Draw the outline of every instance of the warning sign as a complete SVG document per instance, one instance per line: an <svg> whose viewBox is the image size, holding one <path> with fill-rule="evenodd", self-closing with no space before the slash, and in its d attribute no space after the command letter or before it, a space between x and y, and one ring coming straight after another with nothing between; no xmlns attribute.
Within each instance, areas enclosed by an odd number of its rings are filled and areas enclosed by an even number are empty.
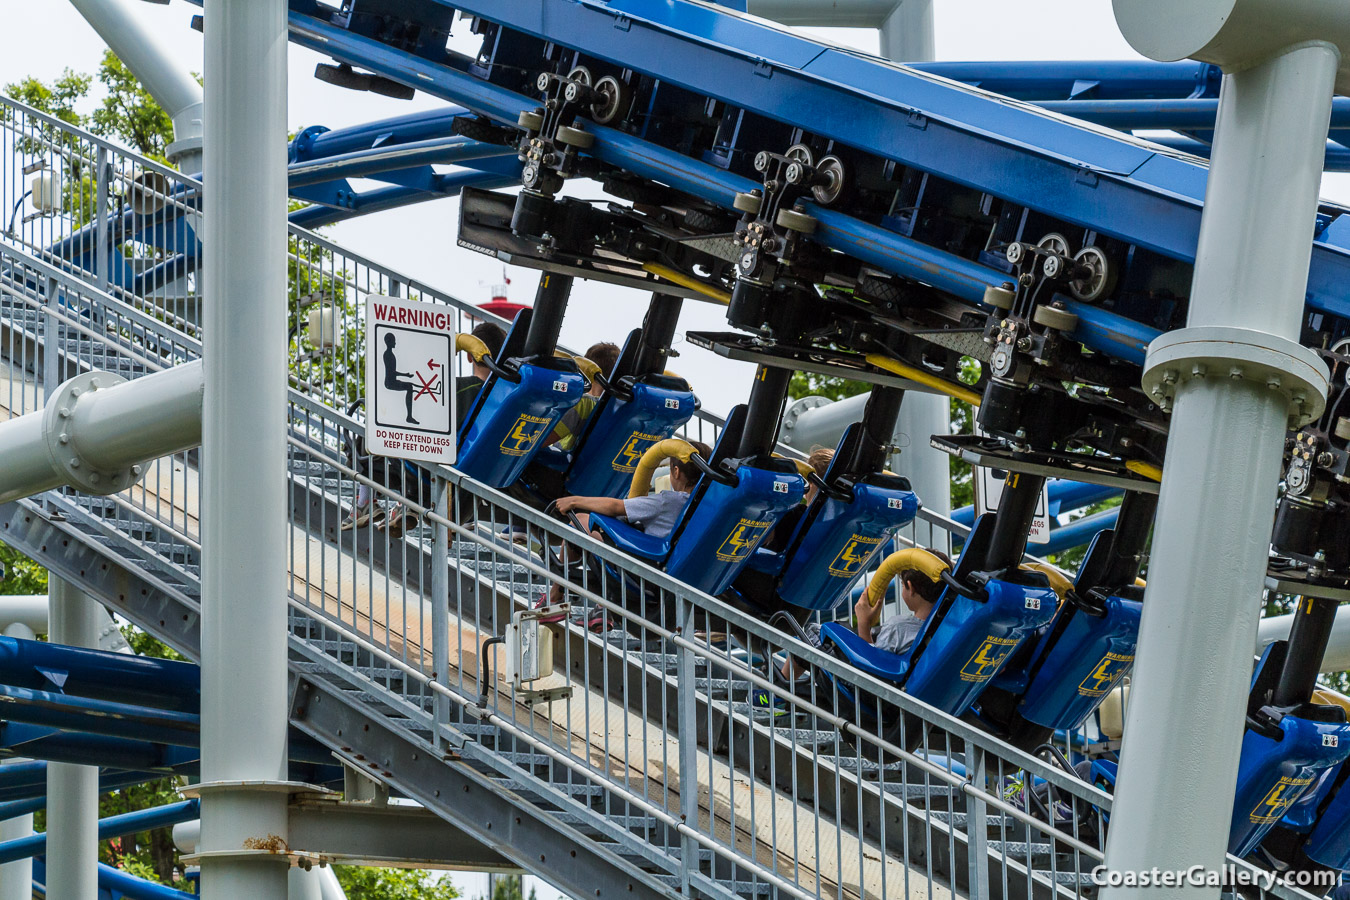
<svg viewBox="0 0 1350 900"><path fill-rule="evenodd" d="M975 470L977 474L976 483L976 510L979 515L997 509L1005 486L1006 471L996 468L977 466ZM1048 543L1050 534L1048 483L1042 485L1041 495L1028 533L1028 542L1040 544Z"/></svg>
<svg viewBox="0 0 1350 900"><path fill-rule="evenodd" d="M452 464L456 457L454 393L451 383L455 338L453 313L443 305L372 295L367 297L366 364L367 445L373 454L420 461Z"/></svg>

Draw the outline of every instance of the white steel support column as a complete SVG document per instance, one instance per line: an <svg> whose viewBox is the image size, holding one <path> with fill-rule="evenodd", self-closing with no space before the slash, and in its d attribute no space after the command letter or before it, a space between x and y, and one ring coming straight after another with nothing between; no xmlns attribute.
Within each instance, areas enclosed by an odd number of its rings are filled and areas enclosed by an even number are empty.
<svg viewBox="0 0 1350 900"><path fill-rule="evenodd" d="M202 802L201 861L203 896L209 900L285 900L287 893L287 674L286 651L287 616L286 353L286 163L287 37L285 0L205 0L206 141L204 159L204 357L206 369L202 473Z"/></svg>
<svg viewBox="0 0 1350 900"><path fill-rule="evenodd" d="M1110 870L1183 869L1197 864L1216 869L1224 863L1251 663L1283 443L1291 419L1301 422L1321 411L1325 398L1327 371L1298 340L1333 87L1341 55L1332 44L1308 41L1249 62L1224 79L1186 329L1162 336L1150 347L1143 384L1172 415L1120 775L1105 856ZM1155 34L1173 27L1174 6L1153 4ZM1116 14L1128 39L1143 51L1122 9L1140 12L1130 0L1116 0ZM1153 897L1155 889L1107 888L1104 899ZM1167 896L1218 896L1218 889L1182 888Z"/></svg>
<svg viewBox="0 0 1350 900"><path fill-rule="evenodd" d="M178 66L160 46L156 36L137 19L130 0L71 0L72 4L169 115L172 122L175 140L167 149L168 158L188 174L200 172L203 122L203 89L189 72Z"/></svg>
<svg viewBox="0 0 1350 900"><path fill-rule="evenodd" d="M98 805L98 767L52 762L47 766L47 839L46 896L51 900L89 900L97 895ZM49 638L52 642L79 647L96 647L103 622L99 605L76 587L49 572Z"/></svg>
<svg viewBox="0 0 1350 900"><path fill-rule="evenodd" d="M948 434L951 430L950 400L942 395L911 391L905 394L896 428L901 441L899 457L892 460L891 469L907 477L927 511L950 517L951 507L951 491L950 456L931 447L929 441L933 434ZM880 25L880 54L896 62L922 62L936 60L933 0L900 0ZM918 545L950 552L949 535L922 519L915 519L912 536Z"/></svg>
<svg viewBox="0 0 1350 900"><path fill-rule="evenodd" d="M936 60L933 0L899 0L880 25L880 55L897 62L922 62Z"/></svg>

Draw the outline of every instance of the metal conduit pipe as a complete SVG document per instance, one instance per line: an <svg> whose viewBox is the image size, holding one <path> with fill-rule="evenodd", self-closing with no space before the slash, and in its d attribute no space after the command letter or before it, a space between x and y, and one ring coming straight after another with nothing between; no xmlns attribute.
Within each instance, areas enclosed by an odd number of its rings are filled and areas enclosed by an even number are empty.
<svg viewBox="0 0 1350 900"><path fill-rule="evenodd" d="M1320 672L1338 672L1350 669L1350 606L1341 605L1337 610L1328 643L1319 668ZM1293 614L1262 618L1258 625L1255 652L1258 656L1267 645L1275 641L1288 639L1295 618Z"/></svg>
<svg viewBox="0 0 1350 900"><path fill-rule="evenodd" d="M186 173L200 172L204 121L202 88L190 73L179 68L157 43L157 39L132 13L126 0L71 0L72 4L169 115L173 123L174 141L167 149L166 156Z"/></svg>
<svg viewBox="0 0 1350 900"><path fill-rule="evenodd" d="M10 502L61 486L70 486L91 494L112 494L126 489L140 477L145 462L196 446L201 440L204 386L202 364L197 361L131 381L107 372L84 373L62 384L48 399L44 409L0 424L0 503Z"/></svg>

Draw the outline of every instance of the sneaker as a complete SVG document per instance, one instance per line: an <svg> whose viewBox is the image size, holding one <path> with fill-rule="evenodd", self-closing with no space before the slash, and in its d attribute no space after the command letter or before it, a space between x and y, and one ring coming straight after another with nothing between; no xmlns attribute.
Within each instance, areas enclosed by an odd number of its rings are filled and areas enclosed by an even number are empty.
<svg viewBox="0 0 1350 900"><path fill-rule="evenodd" d="M765 689L757 688L750 693L750 704L753 713L767 713L774 717L785 715L792 712L786 699Z"/></svg>

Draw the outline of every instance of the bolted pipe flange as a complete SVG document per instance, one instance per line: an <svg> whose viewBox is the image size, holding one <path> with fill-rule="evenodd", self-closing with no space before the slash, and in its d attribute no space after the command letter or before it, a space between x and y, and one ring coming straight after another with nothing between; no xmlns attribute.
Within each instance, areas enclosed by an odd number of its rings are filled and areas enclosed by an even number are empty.
<svg viewBox="0 0 1350 900"><path fill-rule="evenodd" d="M95 371L80 374L62 384L47 401L43 414L43 435L48 456L55 472L62 473L70 485L88 494L103 495L118 493L133 485L140 475L139 466L130 466L117 471L99 470L83 461L78 449L78 434L73 437L66 423L74 413L78 403L87 402L100 391L124 383L127 379L110 372Z"/></svg>
<svg viewBox="0 0 1350 900"><path fill-rule="evenodd" d="M1329 383L1329 370L1313 351L1285 338L1249 329L1227 326L1202 326L1181 329L1160 336L1149 345L1141 384L1146 394L1165 411L1170 411L1179 387L1191 380L1213 376L1247 381L1281 393L1288 400L1289 428L1300 427L1321 415L1325 407Z"/></svg>
<svg viewBox="0 0 1350 900"><path fill-rule="evenodd" d="M795 447L792 438L792 434L798 420L805 412L815 409L831 405L832 401L820 396L812 395L794 401L789 405L782 418L781 423L782 434L780 439L786 445Z"/></svg>

